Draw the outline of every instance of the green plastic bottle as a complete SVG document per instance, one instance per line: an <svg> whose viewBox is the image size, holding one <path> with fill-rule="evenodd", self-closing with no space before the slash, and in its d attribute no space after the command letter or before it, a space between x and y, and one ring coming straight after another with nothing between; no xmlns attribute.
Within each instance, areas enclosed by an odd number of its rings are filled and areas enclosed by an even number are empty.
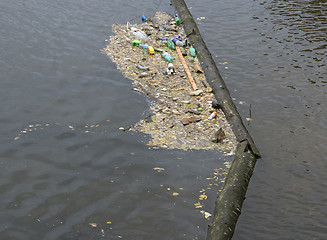
<svg viewBox="0 0 327 240"><path fill-rule="evenodd" d="M194 48L192 47L190 47L189 52L192 57L196 57L196 52Z"/></svg>
<svg viewBox="0 0 327 240"><path fill-rule="evenodd" d="M162 59L163 57L166 61L170 62L173 62L174 58L170 56L167 52L163 52L161 56L162 56Z"/></svg>
<svg viewBox="0 0 327 240"><path fill-rule="evenodd" d="M177 25L180 24L180 19L177 15L175 18L175 22Z"/></svg>
<svg viewBox="0 0 327 240"><path fill-rule="evenodd" d="M174 50L175 50L175 44L172 42L174 41L168 40L167 43L168 48Z"/></svg>
<svg viewBox="0 0 327 240"><path fill-rule="evenodd" d="M138 39L134 39L132 43L132 46L138 46L140 44L140 40Z"/></svg>

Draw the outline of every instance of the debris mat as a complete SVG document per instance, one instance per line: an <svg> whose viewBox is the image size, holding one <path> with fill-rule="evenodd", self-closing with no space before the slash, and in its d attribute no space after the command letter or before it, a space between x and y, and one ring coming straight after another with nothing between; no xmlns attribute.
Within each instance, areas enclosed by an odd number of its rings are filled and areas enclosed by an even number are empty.
<svg viewBox="0 0 327 240"><path fill-rule="evenodd" d="M187 39L182 26L177 18L165 13L157 12L152 19L147 19L143 16L141 24L114 24L112 28L115 35L111 36L106 47L101 51L106 54L117 64L117 68L121 70L125 77L132 80L136 91L144 93L152 99L150 106L152 114L131 127L129 131L139 131L151 135L148 145L172 149L181 149L186 150L190 149L203 150L217 149L227 155L234 155L237 143L236 138L223 112L216 103L214 95L207 82L191 44Z"/></svg>

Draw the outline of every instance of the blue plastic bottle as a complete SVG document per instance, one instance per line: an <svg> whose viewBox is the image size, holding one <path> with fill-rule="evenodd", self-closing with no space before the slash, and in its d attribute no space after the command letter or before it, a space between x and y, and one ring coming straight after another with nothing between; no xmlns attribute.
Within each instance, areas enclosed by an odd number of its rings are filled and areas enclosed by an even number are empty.
<svg viewBox="0 0 327 240"><path fill-rule="evenodd" d="M185 44L181 41L177 39L173 38L172 41L176 46L178 46L183 47L184 45Z"/></svg>
<svg viewBox="0 0 327 240"><path fill-rule="evenodd" d="M145 49L147 49L148 45L144 44L139 44L139 47L141 47Z"/></svg>

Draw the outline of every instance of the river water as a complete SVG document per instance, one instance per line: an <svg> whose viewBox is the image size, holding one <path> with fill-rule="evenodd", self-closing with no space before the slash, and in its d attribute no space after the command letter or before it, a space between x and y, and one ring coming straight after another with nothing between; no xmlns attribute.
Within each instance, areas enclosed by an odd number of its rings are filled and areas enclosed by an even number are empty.
<svg viewBox="0 0 327 240"><path fill-rule="evenodd" d="M136 123L148 113L149 103L147 98L132 90L131 81L123 77L109 58L99 51L106 46L112 23L138 22L142 13L150 15L157 10L174 12L168 1L105 1L99 0L81 1L1 0L0 5L0 70L1 77L0 114L0 239L205 239L208 222L195 206L202 189L207 189L216 168L223 168L224 162L232 160L216 151L185 151L149 148L146 144L149 136L118 130ZM257 163L233 239L326 239L327 233L326 161L327 119L326 109L327 79L326 58L327 4L323 1L277 1L271 0L239 1L192 0L187 2L208 46L245 122L250 115L252 119L247 126L263 156ZM212 212L218 187L206 191L208 199L202 202L204 211ZM154 168L164 168L159 173Z"/></svg>

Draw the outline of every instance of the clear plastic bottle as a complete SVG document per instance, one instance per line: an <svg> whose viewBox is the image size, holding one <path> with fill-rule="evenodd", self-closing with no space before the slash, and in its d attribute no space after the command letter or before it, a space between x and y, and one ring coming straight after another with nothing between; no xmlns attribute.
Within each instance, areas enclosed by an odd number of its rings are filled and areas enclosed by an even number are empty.
<svg viewBox="0 0 327 240"><path fill-rule="evenodd" d="M168 38L159 36L156 37L157 40L168 41Z"/></svg>
<svg viewBox="0 0 327 240"><path fill-rule="evenodd" d="M148 41L149 40L145 32L143 31L139 31L141 30L133 32L134 36L139 39L146 41Z"/></svg>
<svg viewBox="0 0 327 240"><path fill-rule="evenodd" d="M151 69L149 67L140 65L137 65L136 67L141 70L145 71L149 71Z"/></svg>

